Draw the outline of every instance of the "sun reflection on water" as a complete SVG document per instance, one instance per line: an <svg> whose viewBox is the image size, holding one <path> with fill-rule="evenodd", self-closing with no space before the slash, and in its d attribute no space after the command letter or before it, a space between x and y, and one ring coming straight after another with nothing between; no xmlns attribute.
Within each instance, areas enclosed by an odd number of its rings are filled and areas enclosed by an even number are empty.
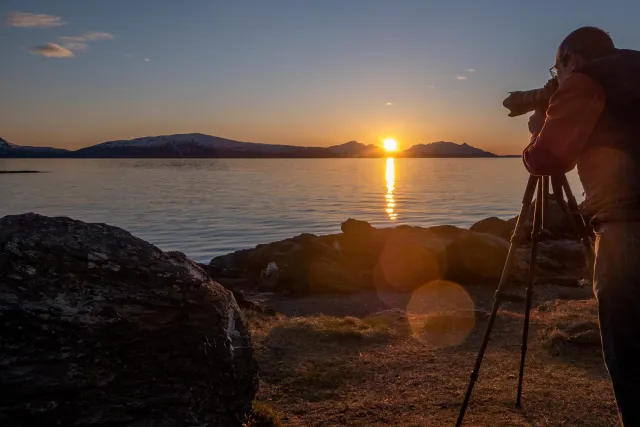
<svg viewBox="0 0 640 427"><path fill-rule="evenodd" d="M394 158L387 158L386 165L386 176L387 192L385 196L386 200L386 208L385 210L390 220L397 220L397 213L395 209L396 205L394 198L393 193L395 189L395 167Z"/></svg>

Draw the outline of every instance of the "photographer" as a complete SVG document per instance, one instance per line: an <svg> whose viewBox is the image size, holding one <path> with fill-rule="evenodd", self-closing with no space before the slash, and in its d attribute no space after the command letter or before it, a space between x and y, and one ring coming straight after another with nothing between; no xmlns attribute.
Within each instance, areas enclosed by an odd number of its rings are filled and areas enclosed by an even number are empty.
<svg viewBox="0 0 640 427"><path fill-rule="evenodd" d="M528 123L532 135L531 142L523 154L524 165L530 173L536 175L553 175L563 174L576 167L585 192L585 213L591 216L596 235L594 277L594 290L598 304L603 352L612 383L622 423L629 426L640 426L640 51L616 49L608 34L598 28L584 27L569 34L560 45L551 72L557 75L559 86L546 111L536 111Z"/></svg>

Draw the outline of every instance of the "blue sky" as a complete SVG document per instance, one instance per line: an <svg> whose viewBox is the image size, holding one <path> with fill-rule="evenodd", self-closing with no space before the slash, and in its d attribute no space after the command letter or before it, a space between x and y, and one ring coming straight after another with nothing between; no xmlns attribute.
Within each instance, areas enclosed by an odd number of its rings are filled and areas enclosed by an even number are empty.
<svg viewBox="0 0 640 427"><path fill-rule="evenodd" d="M526 117L510 119L501 104L508 91L538 87L546 82L560 40L581 25L596 25L609 32L619 47L640 49L640 1L547 1L529 2L486 0L414 1L342 0L306 1L122 0L100 1L74 0L3 0L0 4L0 54L2 58L0 136L17 144L75 148L110 140L172 133L201 132L245 141L326 146L353 140L376 144L386 137L396 137L401 147L441 140L463 142L500 153L518 153L527 142Z"/></svg>

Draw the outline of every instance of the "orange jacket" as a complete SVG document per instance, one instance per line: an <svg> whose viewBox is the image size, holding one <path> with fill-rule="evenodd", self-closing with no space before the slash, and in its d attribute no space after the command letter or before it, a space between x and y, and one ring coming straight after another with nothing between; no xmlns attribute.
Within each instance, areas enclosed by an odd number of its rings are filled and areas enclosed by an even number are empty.
<svg viewBox="0 0 640 427"><path fill-rule="evenodd" d="M575 167L579 156L595 128L605 107L605 92L593 79L582 73L571 73L560 86L551 99L546 114L546 119L542 130L537 134L532 135L530 143L523 152L523 159L526 169L533 175L549 175L564 174Z"/></svg>

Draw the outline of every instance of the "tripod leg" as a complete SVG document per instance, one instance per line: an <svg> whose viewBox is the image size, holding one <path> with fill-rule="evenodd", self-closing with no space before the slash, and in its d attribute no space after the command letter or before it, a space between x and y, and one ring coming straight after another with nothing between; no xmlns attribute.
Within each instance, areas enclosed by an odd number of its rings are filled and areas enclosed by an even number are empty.
<svg viewBox="0 0 640 427"><path fill-rule="evenodd" d="M527 285L527 294L524 324L522 339L518 388L517 392L516 407L521 408L521 400L523 380L524 370L527 348L530 313L532 303L533 287L533 281L536 269L537 244L540 237L540 230L545 206L543 193L546 185L538 186L535 206L533 224L531 243L531 248L529 264L529 271ZM547 190L548 188L548 180L547 182Z"/></svg>
<svg viewBox="0 0 640 427"><path fill-rule="evenodd" d="M591 239L591 235L583 216L580 214L577 202L573 194L567 179L565 175L562 178L562 185L567 197L567 202L569 206L570 214L573 220L579 236L587 252L589 270L591 271L595 257Z"/></svg>
<svg viewBox="0 0 640 427"><path fill-rule="evenodd" d="M481 345L474 366L463 403L460 410L456 425L457 427L461 426L464 418L473 388L478 378L480 368L488 343L493 326L501 300L504 286L509 276L515 255L517 243L520 241L521 234L523 230L536 186L540 187L541 178L536 176L530 175L525 192L522 200L522 204L505 263L502 273L495 295L491 313Z"/></svg>
<svg viewBox="0 0 640 427"><path fill-rule="evenodd" d="M554 195L554 197L558 205L562 212L569 216L569 212L567 204L565 201L563 196L564 192L563 183L564 175L560 176L551 176L551 185Z"/></svg>
<svg viewBox="0 0 640 427"><path fill-rule="evenodd" d="M542 176L542 212L541 227L544 231L549 229L549 221L550 219L548 215L549 197L549 176Z"/></svg>

